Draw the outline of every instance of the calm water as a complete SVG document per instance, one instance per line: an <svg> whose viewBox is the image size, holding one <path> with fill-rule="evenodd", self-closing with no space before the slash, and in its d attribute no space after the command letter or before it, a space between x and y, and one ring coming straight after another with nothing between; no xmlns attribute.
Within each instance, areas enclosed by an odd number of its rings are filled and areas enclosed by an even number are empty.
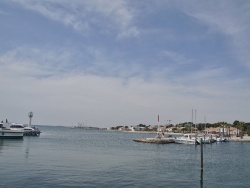
<svg viewBox="0 0 250 188"><path fill-rule="evenodd" d="M100 187L196 187L212 188L225 187L229 188L242 187L250 188L250 143L221 143L204 146L204 171L202 176L200 169L200 147L185 145L172 144L164 145L159 145L133 142L134 138L152 137L156 134L129 133L106 131L96 131L73 129L65 127L39 126L42 133L40 137L26 137L22 140L0 140L0 188L11 187L9 188L21 187Z"/></svg>

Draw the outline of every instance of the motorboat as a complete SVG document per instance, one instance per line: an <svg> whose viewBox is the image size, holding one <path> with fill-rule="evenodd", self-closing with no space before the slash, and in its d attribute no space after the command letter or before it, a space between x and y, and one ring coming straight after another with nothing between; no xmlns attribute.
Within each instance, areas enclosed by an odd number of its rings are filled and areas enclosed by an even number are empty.
<svg viewBox="0 0 250 188"><path fill-rule="evenodd" d="M12 128L19 129L24 131L24 136L39 136L41 132L38 128L33 127L25 126L22 124L12 123L12 125L10 127Z"/></svg>
<svg viewBox="0 0 250 188"><path fill-rule="evenodd" d="M199 142L202 138L202 143L205 144L210 144L215 142L215 138L214 140L211 136L203 135L199 135L198 137L197 135L197 140L199 140Z"/></svg>
<svg viewBox="0 0 250 188"><path fill-rule="evenodd" d="M229 140L227 138L221 137L217 137L216 140L218 142L228 142Z"/></svg>
<svg viewBox="0 0 250 188"><path fill-rule="evenodd" d="M4 138L17 139L22 139L24 135L24 131L23 129L11 128L9 125L9 123L5 123L1 122L0 125L0 138Z"/></svg>
<svg viewBox="0 0 250 188"><path fill-rule="evenodd" d="M183 136L179 137L178 136L175 140L175 143L182 144L198 145L200 144L200 143L197 138L193 135L189 134L184 134Z"/></svg>
<svg viewBox="0 0 250 188"><path fill-rule="evenodd" d="M34 130L34 129L30 127L27 127L22 124L13 123L10 125L10 129L11 128L22 130L25 132L35 131Z"/></svg>

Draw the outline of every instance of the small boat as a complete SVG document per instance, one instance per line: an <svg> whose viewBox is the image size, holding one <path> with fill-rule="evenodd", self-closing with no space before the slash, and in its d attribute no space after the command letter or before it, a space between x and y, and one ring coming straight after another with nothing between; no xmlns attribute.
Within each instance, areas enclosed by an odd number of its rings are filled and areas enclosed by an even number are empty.
<svg viewBox="0 0 250 188"><path fill-rule="evenodd" d="M0 123L0 138L3 139L1 138L17 139L22 139L24 135L24 130L17 129L15 128L11 128L9 127L9 123L2 123L4 122Z"/></svg>
<svg viewBox="0 0 250 188"><path fill-rule="evenodd" d="M216 140L218 142L228 142L229 140L227 138L221 137L217 137Z"/></svg>
<svg viewBox="0 0 250 188"><path fill-rule="evenodd" d="M198 137L197 135L197 140L199 140L199 142L202 138L202 143L205 144L210 144L215 142L215 141L212 137L204 135L199 135Z"/></svg>
<svg viewBox="0 0 250 188"><path fill-rule="evenodd" d="M197 138L190 134L184 134L183 136L179 137L178 136L175 140L175 143L182 144L198 145L200 144L200 143Z"/></svg>

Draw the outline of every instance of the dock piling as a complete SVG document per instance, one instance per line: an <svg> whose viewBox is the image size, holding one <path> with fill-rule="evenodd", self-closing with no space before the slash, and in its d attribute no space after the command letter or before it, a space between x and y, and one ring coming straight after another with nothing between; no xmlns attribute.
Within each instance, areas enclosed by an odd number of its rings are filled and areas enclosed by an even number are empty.
<svg viewBox="0 0 250 188"><path fill-rule="evenodd" d="M201 165L200 163L202 172L203 170L203 139L201 137L200 141L201 145L200 143L201 149Z"/></svg>

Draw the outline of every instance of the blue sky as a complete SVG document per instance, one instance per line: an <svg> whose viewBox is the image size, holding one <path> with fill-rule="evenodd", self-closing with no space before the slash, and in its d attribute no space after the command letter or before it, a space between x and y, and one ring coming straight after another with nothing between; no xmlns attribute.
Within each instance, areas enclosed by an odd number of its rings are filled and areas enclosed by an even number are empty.
<svg viewBox="0 0 250 188"><path fill-rule="evenodd" d="M208 122L226 121L231 124L235 120L249 122L250 107L250 21L250 2L246 0L236 1L231 0L211 1L192 0L188 1L169 0L155 1L126 0L3 0L0 3L0 105L0 119L24 123L28 123L28 111L34 111L33 124L58 125L74 126L79 122L83 122L87 125L92 126L107 127L120 125L157 124L157 116L160 115L160 123L165 124L170 120L175 124L191 120L191 109L197 109L196 119L197 123L204 122L204 115Z"/></svg>

